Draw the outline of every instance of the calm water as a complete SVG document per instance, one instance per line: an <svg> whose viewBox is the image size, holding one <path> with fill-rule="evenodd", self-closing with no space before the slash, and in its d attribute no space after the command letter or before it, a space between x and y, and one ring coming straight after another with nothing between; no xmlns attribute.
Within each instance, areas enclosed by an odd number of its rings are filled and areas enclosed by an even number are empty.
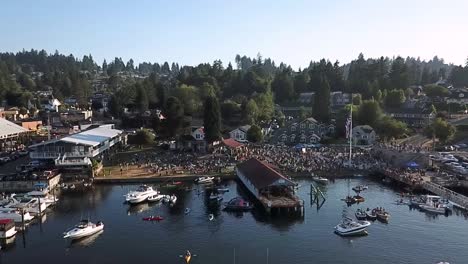
<svg viewBox="0 0 468 264"><path fill-rule="evenodd" d="M392 204L397 198L397 193L380 184L361 179L353 179L351 185L368 184L370 189L362 194L367 198L365 203L351 206L350 213L357 208L383 206L392 213L390 224L374 223L368 228L369 236L349 239L333 234L333 228L341 218L343 202L339 200L347 194L347 185L344 179L328 185L326 192L327 200L319 211L315 205L310 205L308 181L300 181L299 195L306 201L305 218L300 220L269 219L255 212L239 215L220 211L207 205L203 194L197 195L198 191L180 192L177 206L170 208L163 204L130 206L122 203L124 194L137 186L133 185L118 186L114 185L96 186L94 192L64 195L56 208L48 214L44 223L31 225L24 235L18 233L15 243L0 253L0 263L68 263L131 263L135 261L149 263L184 263L179 257L187 248L197 255L192 263L218 264L223 263L261 264L312 263L435 263L443 260L452 263L468 263L468 222L462 215L433 216L401 206ZM89 215L92 221L102 220L105 224L105 231L101 234L73 244L61 238L62 232ZM238 195L240 191L235 182L228 182L230 191L224 195L225 202ZM165 220L158 223L146 222L140 219L151 214L164 216ZM217 218L210 223L207 216L213 212ZM184 216L186 206L192 209L190 214Z"/></svg>

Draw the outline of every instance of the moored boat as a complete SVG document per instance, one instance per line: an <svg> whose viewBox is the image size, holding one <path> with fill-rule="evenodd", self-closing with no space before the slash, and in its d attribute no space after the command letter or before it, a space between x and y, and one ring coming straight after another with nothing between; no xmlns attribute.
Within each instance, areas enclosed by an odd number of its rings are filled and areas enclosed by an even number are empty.
<svg viewBox="0 0 468 264"><path fill-rule="evenodd" d="M27 222L31 221L34 217L27 212L27 211L16 208L0 208L0 219L11 219L15 222L20 223L24 220L26 222Z"/></svg>
<svg viewBox="0 0 468 264"><path fill-rule="evenodd" d="M323 177L315 176L311 179L317 183L322 184L326 184L328 183L328 179Z"/></svg>
<svg viewBox="0 0 468 264"><path fill-rule="evenodd" d="M146 185L140 185L137 190L133 191L130 192L125 195L125 201L132 204L140 203L145 201L151 196L156 195L159 193L151 187Z"/></svg>
<svg viewBox="0 0 468 264"><path fill-rule="evenodd" d="M78 239L90 236L103 230L104 226L103 222L100 221L95 224L91 222L88 220L81 220L80 223L73 228L65 232L64 233L64 237L62 238Z"/></svg>
<svg viewBox="0 0 468 264"><path fill-rule="evenodd" d="M344 217L341 223L336 226L335 227L335 233L336 233L341 236L355 236L366 235L367 233L367 227L371 225L371 223L367 221L354 221L350 218L346 217Z"/></svg>
<svg viewBox="0 0 468 264"><path fill-rule="evenodd" d="M368 186L366 185L359 185L354 187L353 186L352 190L358 193L368 189Z"/></svg>
<svg viewBox="0 0 468 264"><path fill-rule="evenodd" d="M387 211L386 212L384 208L376 208L375 210L377 217L377 219L383 222L388 222L390 218L390 214Z"/></svg>
<svg viewBox="0 0 468 264"><path fill-rule="evenodd" d="M232 199L227 203L225 205L224 210L229 211L248 211L253 209L253 205L249 202L245 200L241 197L237 197Z"/></svg>
<svg viewBox="0 0 468 264"><path fill-rule="evenodd" d="M0 219L0 238L3 239L7 239L13 237L17 232L15 228L15 224L13 220L11 219Z"/></svg>
<svg viewBox="0 0 468 264"><path fill-rule="evenodd" d="M157 202L161 201L164 197L164 195L159 194L156 194L149 196L147 199L148 202Z"/></svg>
<svg viewBox="0 0 468 264"><path fill-rule="evenodd" d="M357 195L352 198L354 198L356 202L360 203L365 201L365 198L359 195Z"/></svg>
<svg viewBox="0 0 468 264"><path fill-rule="evenodd" d="M144 221L161 221L165 219L161 216L148 216L150 217L145 217L141 219Z"/></svg>
<svg viewBox="0 0 468 264"><path fill-rule="evenodd" d="M196 183L212 183L214 179L214 177L200 177L196 179L193 181Z"/></svg>
<svg viewBox="0 0 468 264"><path fill-rule="evenodd" d="M361 209L357 209L357 211L355 213L356 219L359 220L366 220L367 216L365 211Z"/></svg>
<svg viewBox="0 0 468 264"><path fill-rule="evenodd" d="M368 208L366 211L366 216L367 220L375 221L377 219L377 215L375 209L371 210Z"/></svg>

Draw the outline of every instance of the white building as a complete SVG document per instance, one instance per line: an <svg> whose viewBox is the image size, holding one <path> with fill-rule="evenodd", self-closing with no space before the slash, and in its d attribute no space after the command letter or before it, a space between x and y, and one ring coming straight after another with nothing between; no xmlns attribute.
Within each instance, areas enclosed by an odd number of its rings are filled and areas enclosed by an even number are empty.
<svg viewBox="0 0 468 264"><path fill-rule="evenodd" d="M193 138L197 141L203 141L205 138L204 127L202 126L203 127L194 128L193 127L192 132L191 134Z"/></svg>
<svg viewBox="0 0 468 264"><path fill-rule="evenodd" d="M357 126L353 128L352 137L353 135L353 143L357 145L373 145L376 139L376 134L373 128L368 125L363 125L361 126Z"/></svg>
<svg viewBox="0 0 468 264"><path fill-rule="evenodd" d="M247 140L247 133L251 126L249 125L243 125L245 126L241 126L229 132L230 138L237 140L235 141L243 142Z"/></svg>

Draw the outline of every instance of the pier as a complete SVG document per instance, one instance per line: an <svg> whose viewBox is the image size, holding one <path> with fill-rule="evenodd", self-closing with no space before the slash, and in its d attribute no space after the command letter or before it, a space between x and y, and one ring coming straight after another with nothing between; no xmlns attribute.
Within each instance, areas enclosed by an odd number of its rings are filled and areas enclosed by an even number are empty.
<svg viewBox="0 0 468 264"><path fill-rule="evenodd" d="M443 197L457 204L455 206L465 210L468 209L468 197L465 196L449 189L437 184L430 182L424 182L422 185L424 189L442 197Z"/></svg>
<svg viewBox="0 0 468 264"><path fill-rule="evenodd" d="M296 184L282 175L268 164L253 158L238 165L236 169L236 173L238 178L249 191L270 215L274 211L279 213L286 212L296 212L304 216L304 202L297 197L294 193L294 188Z"/></svg>

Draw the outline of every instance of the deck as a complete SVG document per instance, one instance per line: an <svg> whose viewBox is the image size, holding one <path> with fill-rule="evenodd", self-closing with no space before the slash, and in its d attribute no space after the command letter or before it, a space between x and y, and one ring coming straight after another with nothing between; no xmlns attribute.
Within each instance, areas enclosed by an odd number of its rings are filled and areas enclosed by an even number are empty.
<svg viewBox="0 0 468 264"><path fill-rule="evenodd" d="M259 197L259 201L266 207L275 208L293 208L297 207L301 205L301 201L298 197L294 196L295 197L277 196L271 196L267 197L263 195Z"/></svg>

